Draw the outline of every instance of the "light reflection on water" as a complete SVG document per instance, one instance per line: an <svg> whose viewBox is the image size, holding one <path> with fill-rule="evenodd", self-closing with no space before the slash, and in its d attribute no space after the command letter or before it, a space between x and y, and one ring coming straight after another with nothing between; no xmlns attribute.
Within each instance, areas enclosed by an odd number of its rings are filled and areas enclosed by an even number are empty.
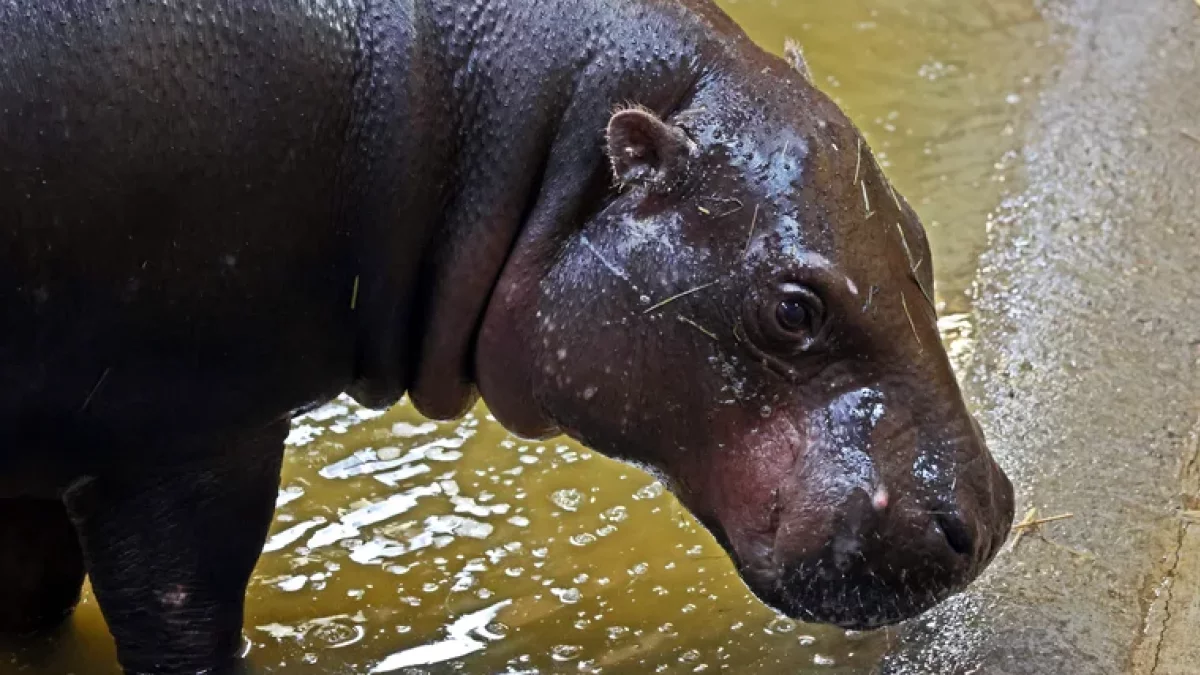
<svg viewBox="0 0 1200 675"><path fill-rule="evenodd" d="M796 624L762 607L746 590L718 547L662 488L642 472L604 459L569 442L527 443L510 438L479 408L463 420L440 424L421 419L407 404L378 415L341 398L295 422L271 540L249 592L246 632L255 673L439 673L628 672L868 673L891 638L889 631L848 635L840 630ZM938 273L938 299L953 313L967 309L966 291L984 240L984 219L1011 178L1019 105L1050 58L1031 0L870 0L812 1L729 0L722 4L765 45L778 51L787 35L801 39L817 79L855 119L929 227ZM115 653L90 595L63 635L20 644L14 657L0 656L0 674L116 675ZM945 324L958 335L971 328L961 317Z"/></svg>

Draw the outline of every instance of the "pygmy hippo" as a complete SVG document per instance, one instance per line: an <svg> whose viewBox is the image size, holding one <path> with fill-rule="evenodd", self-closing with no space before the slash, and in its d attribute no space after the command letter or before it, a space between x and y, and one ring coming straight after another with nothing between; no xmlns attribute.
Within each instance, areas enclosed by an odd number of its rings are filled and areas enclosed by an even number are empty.
<svg viewBox="0 0 1200 675"><path fill-rule="evenodd" d="M608 455L652 467L728 551L750 588L766 603L800 619L867 629L914 616L967 585L991 560L1012 522L1012 491L965 406L936 329L929 246L915 212L893 190L855 127L796 65L766 54L708 0L193 0L188 2L12 0L0 8L0 631L53 627L71 612L87 573L128 672L175 675L228 668L239 649L245 587L270 525L289 417L345 390L374 408L408 395L423 415L441 419L462 415L479 393L506 428L527 438L566 433Z"/></svg>

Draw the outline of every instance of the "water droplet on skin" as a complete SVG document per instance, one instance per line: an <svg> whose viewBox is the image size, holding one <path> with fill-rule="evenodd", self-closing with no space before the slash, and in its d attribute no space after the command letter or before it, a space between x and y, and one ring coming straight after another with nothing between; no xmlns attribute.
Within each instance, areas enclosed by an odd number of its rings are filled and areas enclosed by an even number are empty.
<svg viewBox="0 0 1200 675"><path fill-rule="evenodd" d="M764 405L760 408L759 413L761 417L766 418L770 417L773 411L771 407L767 405Z"/></svg>
<svg viewBox="0 0 1200 675"><path fill-rule="evenodd" d="M646 306L651 303L651 298L647 295L642 294L639 298L640 305Z"/></svg>

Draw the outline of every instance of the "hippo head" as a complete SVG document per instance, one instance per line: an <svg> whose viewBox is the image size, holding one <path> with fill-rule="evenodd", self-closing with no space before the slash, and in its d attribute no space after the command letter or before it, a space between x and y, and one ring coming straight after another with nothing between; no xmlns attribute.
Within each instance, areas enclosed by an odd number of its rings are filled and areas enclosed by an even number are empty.
<svg viewBox="0 0 1200 675"><path fill-rule="evenodd" d="M603 453L647 467L663 480L730 553L748 586L766 603L795 618L863 629L914 617L967 585L993 558L1012 524L1012 487L987 450L979 427L966 407L937 330L929 246L917 216L891 188L858 131L837 107L797 73L765 75L757 83L744 73L703 81L678 109L658 114L642 107L618 110L607 125L607 155L616 185L572 232L504 271L479 334L475 366L481 391L501 423L528 437L565 432Z"/></svg>

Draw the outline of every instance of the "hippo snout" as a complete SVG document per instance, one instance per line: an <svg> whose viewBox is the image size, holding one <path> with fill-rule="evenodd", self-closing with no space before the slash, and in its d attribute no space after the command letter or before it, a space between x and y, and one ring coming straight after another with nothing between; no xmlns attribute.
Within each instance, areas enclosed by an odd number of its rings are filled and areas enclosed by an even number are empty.
<svg viewBox="0 0 1200 675"><path fill-rule="evenodd" d="M777 541L774 555L779 571L768 592L777 608L796 619L835 624L846 628L865 629L894 623L918 615L967 586L990 562L1003 543L1011 517L1011 506L993 504L991 513L979 513L980 505L944 503L922 504L901 502L884 506L860 489L846 503L841 521L824 546L796 555L790 554L788 541ZM1011 495L1007 482L1000 473L1003 493Z"/></svg>
<svg viewBox="0 0 1200 675"><path fill-rule="evenodd" d="M915 430L886 430L882 421L856 426L834 406L834 416L826 415L808 431L815 436L771 506L776 522L756 537L742 532L723 532L747 583L764 601L793 618L857 629L874 628L917 616L968 585L983 571L1001 548L1013 519L1013 486L989 453L976 424L961 421L953 426L967 428L945 440L936 436L921 438ZM850 407L861 410L868 402L860 397Z"/></svg>

